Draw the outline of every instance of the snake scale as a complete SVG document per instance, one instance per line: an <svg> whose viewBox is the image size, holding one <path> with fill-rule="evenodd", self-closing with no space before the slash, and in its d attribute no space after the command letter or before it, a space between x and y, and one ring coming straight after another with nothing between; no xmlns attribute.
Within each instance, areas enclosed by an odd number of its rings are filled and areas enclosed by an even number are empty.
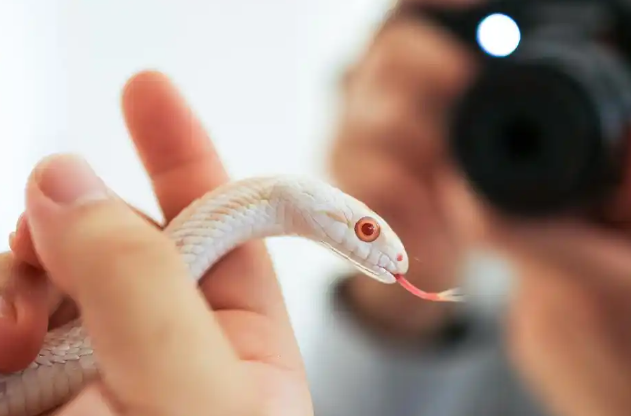
<svg viewBox="0 0 631 416"><path fill-rule="evenodd" d="M292 236L310 239L341 256L367 276L385 284L408 283L402 276L408 271L408 257L403 244L395 233L381 217L359 200L323 181L296 175L278 175L242 179L228 183L208 193L185 208L164 230L177 247L190 272L191 278L198 282L213 265L234 248L250 240L281 236ZM62 405L98 374L98 363L89 338L79 318L47 334L40 352L32 364L22 371L0 375L0 416L36 416ZM420 292L420 296L432 300L452 300L447 290L441 294Z"/></svg>

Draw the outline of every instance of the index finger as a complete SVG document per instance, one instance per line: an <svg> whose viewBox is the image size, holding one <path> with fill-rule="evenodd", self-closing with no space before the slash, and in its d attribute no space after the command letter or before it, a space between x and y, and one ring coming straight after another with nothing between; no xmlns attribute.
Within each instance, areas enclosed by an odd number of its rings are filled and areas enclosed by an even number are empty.
<svg viewBox="0 0 631 416"><path fill-rule="evenodd" d="M128 81L122 94L122 105L125 121L140 158L149 176L167 223L195 199L228 180L228 176L213 145L199 120L169 79L161 73L149 71L137 74Z"/></svg>
<svg viewBox="0 0 631 416"><path fill-rule="evenodd" d="M194 200L230 180L217 152L200 121L168 78L157 72L143 72L130 79L125 88L122 101L126 122L141 160L149 175L167 222L173 219L180 211ZM281 337L286 346L293 344L293 334L280 287L264 244L255 240L236 249L219 262L200 285L213 309L250 311L270 318L285 336Z"/></svg>
<svg viewBox="0 0 631 416"><path fill-rule="evenodd" d="M465 48L439 28L416 15L401 13L393 16L379 32L365 54L348 75L345 82L345 108L338 144L356 146L360 149L369 147L390 155L416 170L428 163L435 164L444 150L445 117L452 102L468 83L474 72L474 60Z"/></svg>

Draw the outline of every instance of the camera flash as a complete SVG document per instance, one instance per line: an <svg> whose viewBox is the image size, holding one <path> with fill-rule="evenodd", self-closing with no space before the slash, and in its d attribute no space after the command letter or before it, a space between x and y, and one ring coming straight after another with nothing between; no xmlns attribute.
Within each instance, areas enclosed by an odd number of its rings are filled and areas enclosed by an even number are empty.
<svg viewBox="0 0 631 416"><path fill-rule="evenodd" d="M506 57L515 51L520 43L521 35L519 27L515 21L510 17L506 15L497 13L488 16L483 19L478 26L477 33L477 40L482 49L490 55L497 57Z"/></svg>

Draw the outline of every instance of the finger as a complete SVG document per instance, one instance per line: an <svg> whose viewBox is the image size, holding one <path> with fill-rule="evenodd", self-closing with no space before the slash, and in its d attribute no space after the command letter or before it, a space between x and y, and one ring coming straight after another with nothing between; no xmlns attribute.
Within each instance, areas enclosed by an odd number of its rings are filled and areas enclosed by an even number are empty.
<svg viewBox="0 0 631 416"><path fill-rule="evenodd" d="M48 330L53 329L66 323L78 316L78 310L72 299L68 298L48 281L46 281L47 291L48 295L46 304L49 318ZM16 261L24 263L41 270L43 266L38 256L34 247L26 215L22 214L19 218L10 246ZM142 218L157 228L163 228L159 224L145 213L134 207L130 206L131 209ZM27 307L33 309L40 310L39 306L32 305ZM13 278L20 278L22 274L16 273ZM38 322L44 318L37 317L36 321ZM44 274L42 278L47 278Z"/></svg>
<svg viewBox="0 0 631 416"><path fill-rule="evenodd" d="M572 268L584 275L589 279L623 293L631 287L631 261L631 238L618 229L601 227L599 224L589 223L580 219L563 217L547 221L529 222L524 223L496 216L483 204L477 198L469 186L460 176L446 174L442 175L439 195L441 204L452 230L458 234L457 240L462 244L464 249L475 249L480 246L491 246L512 258L526 252L535 254L543 260L555 265Z"/></svg>
<svg viewBox="0 0 631 416"><path fill-rule="evenodd" d="M41 267L41 263L33 247L32 241L24 213L18 218L15 231L11 234L10 243L9 245L17 260L35 267Z"/></svg>
<svg viewBox="0 0 631 416"><path fill-rule="evenodd" d="M141 160L150 177L153 186L167 223L191 202L219 184L227 181L228 176L222 166L217 153L201 123L169 80L164 75L154 72L143 72L129 80L123 92L122 103L125 120Z"/></svg>
<svg viewBox="0 0 631 416"><path fill-rule="evenodd" d="M516 260L522 276L511 305L510 318L507 326L511 356L529 383L555 413L579 415L608 414L624 414L629 406L628 394L629 368L624 369L628 354L628 336L621 336L618 325L612 325L612 321L629 314L625 299L611 297L599 290L593 279L586 278L591 272L577 270L566 265L552 262L534 253L523 251ZM629 334L628 327L623 332Z"/></svg>
<svg viewBox="0 0 631 416"><path fill-rule="evenodd" d="M527 252L533 253L547 262L566 266L583 272L585 279L589 279L601 285L612 287L624 292L631 288L631 239L615 230L605 229L592 225L581 223L575 220L558 220L554 223L525 226L515 225L496 227L492 238L495 245L512 254Z"/></svg>
<svg viewBox="0 0 631 416"><path fill-rule="evenodd" d="M467 51L466 47L453 39L448 34L425 19L400 13L377 34L367 52L359 62L363 69L355 73L355 77L351 81L351 86L366 80L372 80L376 85L396 88L400 91L414 94L432 92L438 92L448 94L459 93L461 89L472 76L471 69L476 66L472 55Z"/></svg>
<svg viewBox="0 0 631 416"><path fill-rule="evenodd" d="M167 222L194 200L230 179L215 149L199 121L174 86L164 75L154 72L142 72L128 82L123 95L123 107L126 121L141 159L150 177ZM280 288L265 246L259 242L252 242L237 248L216 265L211 278L203 279L201 286L209 302L215 310L237 310L253 312L272 320L273 326L277 332L273 338L282 350L282 354L265 354L269 357L282 361L282 365L297 368L301 366L301 361Z"/></svg>
<svg viewBox="0 0 631 416"><path fill-rule="evenodd" d="M22 370L34 360L41 347L47 328L48 319L47 308L47 295L48 283L42 272L22 263L17 262L10 253L2 253L0 257L0 279L1 283L0 314L0 373Z"/></svg>
<svg viewBox="0 0 631 416"><path fill-rule="evenodd" d="M379 33L365 55L356 66L347 83L345 98L344 116L339 134L341 141L353 141L358 148L365 147L378 148L382 153L394 155L396 159L416 169L426 170L437 162L444 153L444 140L447 114L454 98L459 94L475 72L474 62L468 51L436 27L416 17L403 15L397 17Z"/></svg>
<svg viewBox="0 0 631 416"><path fill-rule="evenodd" d="M17 260L38 268L42 268L41 262L34 248L28 224L28 220L23 213L19 218L17 223L15 232L11 234L10 244L10 248ZM158 222L142 211L132 206L129 207L145 220L158 228L162 228L162 226L158 224Z"/></svg>
<svg viewBox="0 0 631 416"><path fill-rule="evenodd" d="M35 247L52 280L77 302L97 355L104 383L129 414L195 415L210 409L216 414L245 414L249 411L248 392L241 366L205 301L188 276L188 270L171 241L161 232L144 221L110 193L84 162L70 156L52 157L38 165L28 183L26 195L27 214Z"/></svg>

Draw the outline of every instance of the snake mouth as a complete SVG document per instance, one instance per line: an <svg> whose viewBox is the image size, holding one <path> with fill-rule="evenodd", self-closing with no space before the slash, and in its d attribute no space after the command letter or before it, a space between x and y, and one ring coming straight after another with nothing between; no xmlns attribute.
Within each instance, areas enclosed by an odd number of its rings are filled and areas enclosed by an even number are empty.
<svg viewBox="0 0 631 416"><path fill-rule="evenodd" d="M368 267L352 259L349 259L355 266L366 274L382 283L389 284L393 284L397 282L396 275L390 272L386 269L380 266L374 265L372 267Z"/></svg>
<svg viewBox="0 0 631 416"><path fill-rule="evenodd" d="M397 282L395 275L384 267L374 264L367 264L363 261L341 251L341 250L329 243L324 241L319 241L319 243L347 261L360 271L370 277L384 284L393 284Z"/></svg>

